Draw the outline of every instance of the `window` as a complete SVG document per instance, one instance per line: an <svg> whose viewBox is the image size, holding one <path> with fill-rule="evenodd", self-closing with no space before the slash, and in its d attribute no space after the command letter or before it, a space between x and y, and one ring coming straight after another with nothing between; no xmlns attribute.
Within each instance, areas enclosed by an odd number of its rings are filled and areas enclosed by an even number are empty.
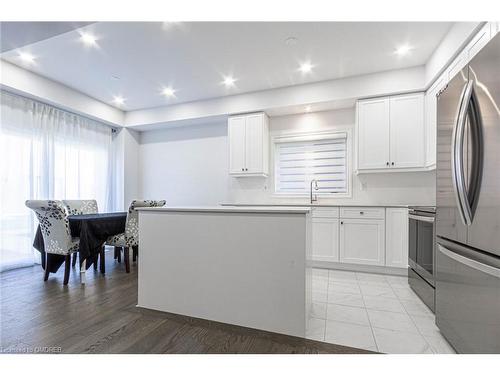
<svg viewBox="0 0 500 375"><path fill-rule="evenodd" d="M310 182L316 179L318 188L316 194L348 194L348 140L347 133L343 132L296 137L296 136L275 138L275 191L279 194L308 194L310 190Z"/></svg>
<svg viewBox="0 0 500 375"><path fill-rule="evenodd" d="M33 250L32 244L35 230L38 224L34 214L23 203L28 199L97 199L100 211L108 211L112 209L112 140L111 129L103 124L56 108L33 100L2 91L0 95L0 149L2 153L0 164L0 271L31 265L39 260L39 253Z"/></svg>

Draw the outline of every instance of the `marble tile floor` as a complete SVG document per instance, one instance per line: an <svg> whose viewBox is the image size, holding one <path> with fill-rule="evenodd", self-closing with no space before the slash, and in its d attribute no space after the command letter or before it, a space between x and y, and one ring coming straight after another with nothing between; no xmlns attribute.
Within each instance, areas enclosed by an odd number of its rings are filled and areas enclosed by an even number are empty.
<svg viewBox="0 0 500 375"><path fill-rule="evenodd" d="M434 315L410 288L406 277L337 270L331 270L315 268L313 272L313 303L306 337L315 340L391 354L451 354L455 352L441 334L435 323Z"/></svg>

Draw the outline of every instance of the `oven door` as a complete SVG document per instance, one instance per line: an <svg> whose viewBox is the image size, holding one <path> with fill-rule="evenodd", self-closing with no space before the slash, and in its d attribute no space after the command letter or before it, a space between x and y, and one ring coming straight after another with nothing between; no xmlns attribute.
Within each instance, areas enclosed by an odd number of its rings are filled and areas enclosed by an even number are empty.
<svg viewBox="0 0 500 375"><path fill-rule="evenodd" d="M430 214L428 215L421 213L410 212L409 217L409 263L410 267L429 283L434 286L435 285L434 276L434 261L435 257L434 238L434 217Z"/></svg>

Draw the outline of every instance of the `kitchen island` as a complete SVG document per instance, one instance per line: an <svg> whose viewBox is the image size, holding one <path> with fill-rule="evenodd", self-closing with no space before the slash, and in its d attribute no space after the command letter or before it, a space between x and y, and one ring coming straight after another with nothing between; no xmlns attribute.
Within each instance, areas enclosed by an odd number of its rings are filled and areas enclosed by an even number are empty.
<svg viewBox="0 0 500 375"><path fill-rule="evenodd" d="M301 337L305 337L307 319L311 302L311 228L310 209L305 207L169 207L139 208L139 231L140 245L138 291L138 306L141 307Z"/></svg>

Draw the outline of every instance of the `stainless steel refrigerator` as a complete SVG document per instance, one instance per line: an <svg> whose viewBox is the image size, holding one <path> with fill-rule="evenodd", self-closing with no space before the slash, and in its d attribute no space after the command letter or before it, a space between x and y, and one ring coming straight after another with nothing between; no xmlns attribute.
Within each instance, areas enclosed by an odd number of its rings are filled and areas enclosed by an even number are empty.
<svg viewBox="0 0 500 375"><path fill-rule="evenodd" d="M438 95L437 138L436 279L436 294L435 298L436 322L442 333L459 353L500 353L500 34L494 38L451 80L446 88Z"/></svg>

